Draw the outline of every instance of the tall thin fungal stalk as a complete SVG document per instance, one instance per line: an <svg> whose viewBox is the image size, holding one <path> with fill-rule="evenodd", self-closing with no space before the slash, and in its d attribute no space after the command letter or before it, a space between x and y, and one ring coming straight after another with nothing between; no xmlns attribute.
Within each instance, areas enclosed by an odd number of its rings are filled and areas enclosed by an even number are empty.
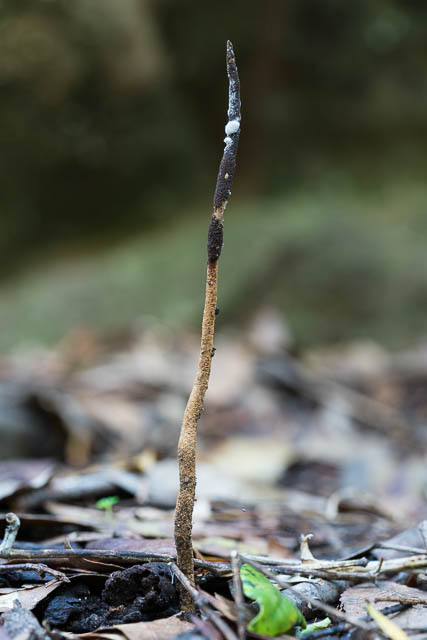
<svg viewBox="0 0 427 640"><path fill-rule="evenodd" d="M195 496L196 480L196 446L197 428L210 375L213 350L214 333L217 304L218 263L223 243L223 216L229 198L236 165L236 160L240 129L241 114L240 109L240 83L232 43L227 40L226 61L229 84L228 121L225 127L225 146L219 169L213 201L213 211L209 227L207 248L208 260L204 312L203 312L200 356L195 381L184 413L178 447L179 477L179 492L176 506L174 530L178 566L190 581L194 585L194 569L192 539L192 520ZM194 605L187 592L180 591L183 611L188 613L194 610Z"/></svg>

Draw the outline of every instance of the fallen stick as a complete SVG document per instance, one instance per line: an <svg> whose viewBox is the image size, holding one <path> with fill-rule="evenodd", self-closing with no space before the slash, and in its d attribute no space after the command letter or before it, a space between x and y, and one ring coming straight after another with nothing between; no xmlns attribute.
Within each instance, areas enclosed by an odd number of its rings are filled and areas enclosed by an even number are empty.
<svg viewBox="0 0 427 640"><path fill-rule="evenodd" d="M427 567L427 554L418 555L387 560L370 561L366 565L366 559L337 561L322 561L316 560L312 563L299 561L277 564L278 560L273 558L261 557L263 563L269 562L267 572L279 580L278 572L294 575L304 575L328 579L355 580L375 580L382 574L390 574L402 571L416 571ZM19 519L15 514L11 513L6 516L7 524L3 540L0 544L0 559L10 560L48 560L77 558L88 559L95 559L108 562L117 561L128 563L147 562L175 562L175 557L171 555L131 551L80 549L37 549L33 550L23 549L13 549L12 545L16 537L19 527ZM218 576L232 576L232 568L230 563L212 562L193 558L193 566L209 571ZM239 558L257 568L265 566L254 560L255 556L239 554Z"/></svg>
<svg viewBox="0 0 427 640"><path fill-rule="evenodd" d="M29 550L13 549L6 553L0 553L0 559L13 560L47 560L70 559L77 558L110 562L117 562L129 564L152 562L170 563L176 560L174 556L163 554L148 553L136 551L98 550L88 549L45 549ZM231 565L226 563L219 563L206 561L195 559L194 563L197 568L203 569L209 571L218 576L232 576ZM15 567L13 563L1 566Z"/></svg>
<svg viewBox="0 0 427 640"><path fill-rule="evenodd" d="M244 554L246 558L265 565L272 566L276 565L282 567L288 566L293 567L325 569L329 570L330 569L366 566L368 562L367 558L362 558L346 560L316 560L312 563L305 561L301 563L301 560L288 558L269 558L268 556L264 556L248 554Z"/></svg>
<svg viewBox="0 0 427 640"><path fill-rule="evenodd" d="M50 560L80 558L111 562L131 563L146 562L161 562L168 563L176 560L175 556L164 554L149 553L136 551L103 550L85 549L41 549L31 550L13 549L4 553L0 553L0 558L11 560ZM363 573L334 569L317 569L317 567L308 567L301 564L297 565L279 566L273 562L269 565L272 571L278 571L293 575L302 575L328 579L357 580L375 578L378 574L371 572ZM211 572L217 576L232 576L232 570L230 563L211 562L198 559L194 559L194 566ZM247 556L241 556L245 562L253 562L252 558Z"/></svg>
<svg viewBox="0 0 427 640"><path fill-rule="evenodd" d="M376 602L394 602L403 604L407 604L408 606L423 605L427 605L427 597L423 598L420 598L408 596L385 596L381 597L377 597L373 600Z"/></svg>
<svg viewBox="0 0 427 640"><path fill-rule="evenodd" d="M277 565L271 558L271 564L266 565L256 562L256 566L269 567L269 574L277 576L277 572L293 575L301 575L317 577L331 580L374 580L382 574L390 574L402 571L414 571L427 567L427 555L413 556L383 561L370 561L366 567L355 567L355 571L345 568L318 569L314 566L301 565ZM135 563L142 562L173 562L176 558L172 555L130 551L79 549L38 549L34 550L20 549L12 549L6 552L0 552L0 559L13 560L49 560L78 558L112 562ZM211 572L218 576L232 576L232 569L230 563L211 562L198 559L194 559L194 566ZM249 563L254 563L250 556L239 554L243 561Z"/></svg>

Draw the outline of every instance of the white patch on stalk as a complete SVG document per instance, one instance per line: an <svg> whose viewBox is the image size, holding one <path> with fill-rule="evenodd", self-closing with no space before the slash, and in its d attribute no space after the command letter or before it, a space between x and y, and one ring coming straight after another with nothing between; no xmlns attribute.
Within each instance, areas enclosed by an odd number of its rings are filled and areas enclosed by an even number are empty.
<svg viewBox="0 0 427 640"><path fill-rule="evenodd" d="M228 146L233 142L231 137L228 136L224 138L224 144L225 142L226 146Z"/></svg>
<svg viewBox="0 0 427 640"><path fill-rule="evenodd" d="M229 136L235 133L239 130L240 126L240 122L238 120L234 119L235 120L231 120L226 124L225 128L225 132L227 136Z"/></svg>

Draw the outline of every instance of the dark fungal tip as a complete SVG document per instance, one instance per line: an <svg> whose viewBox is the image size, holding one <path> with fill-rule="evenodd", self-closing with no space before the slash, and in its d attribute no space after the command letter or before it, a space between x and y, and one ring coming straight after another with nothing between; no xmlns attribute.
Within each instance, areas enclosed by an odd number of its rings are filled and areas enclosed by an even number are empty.
<svg viewBox="0 0 427 640"><path fill-rule="evenodd" d="M223 242L223 222L213 215L210 222L208 234L208 242L207 247L208 257L208 261L212 263L217 261L221 253Z"/></svg>
<svg viewBox="0 0 427 640"><path fill-rule="evenodd" d="M232 134L233 142L229 147L226 147L220 164L213 203L215 208L218 208L222 206L224 202L228 200L231 193L231 188L235 171L237 147L240 132L239 131L234 134Z"/></svg>

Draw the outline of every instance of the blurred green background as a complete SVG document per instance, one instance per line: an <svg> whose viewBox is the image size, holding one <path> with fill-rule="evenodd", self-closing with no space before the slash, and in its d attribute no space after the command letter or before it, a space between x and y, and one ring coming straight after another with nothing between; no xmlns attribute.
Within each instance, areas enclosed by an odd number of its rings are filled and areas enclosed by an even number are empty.
<svg viewBox="0 0 427 640"><path fill-rule="evenodd" d="M220 327L245 325L261 304L279 308L299 346L370 337L394 348L423 336L427 311L426 231L427 111L427 4L422 0L285 0L201 3L189 0L2 0L0 7L0 202L2 223L0 227L0 349L41 341L55 342L75 325L113 332L143 322L162 322L176 328L198 328L204 288L205 241L226 118L225 41L233 40L241 76L243 117L238 169L226 218L225 245L221 262Z"/></svg>

